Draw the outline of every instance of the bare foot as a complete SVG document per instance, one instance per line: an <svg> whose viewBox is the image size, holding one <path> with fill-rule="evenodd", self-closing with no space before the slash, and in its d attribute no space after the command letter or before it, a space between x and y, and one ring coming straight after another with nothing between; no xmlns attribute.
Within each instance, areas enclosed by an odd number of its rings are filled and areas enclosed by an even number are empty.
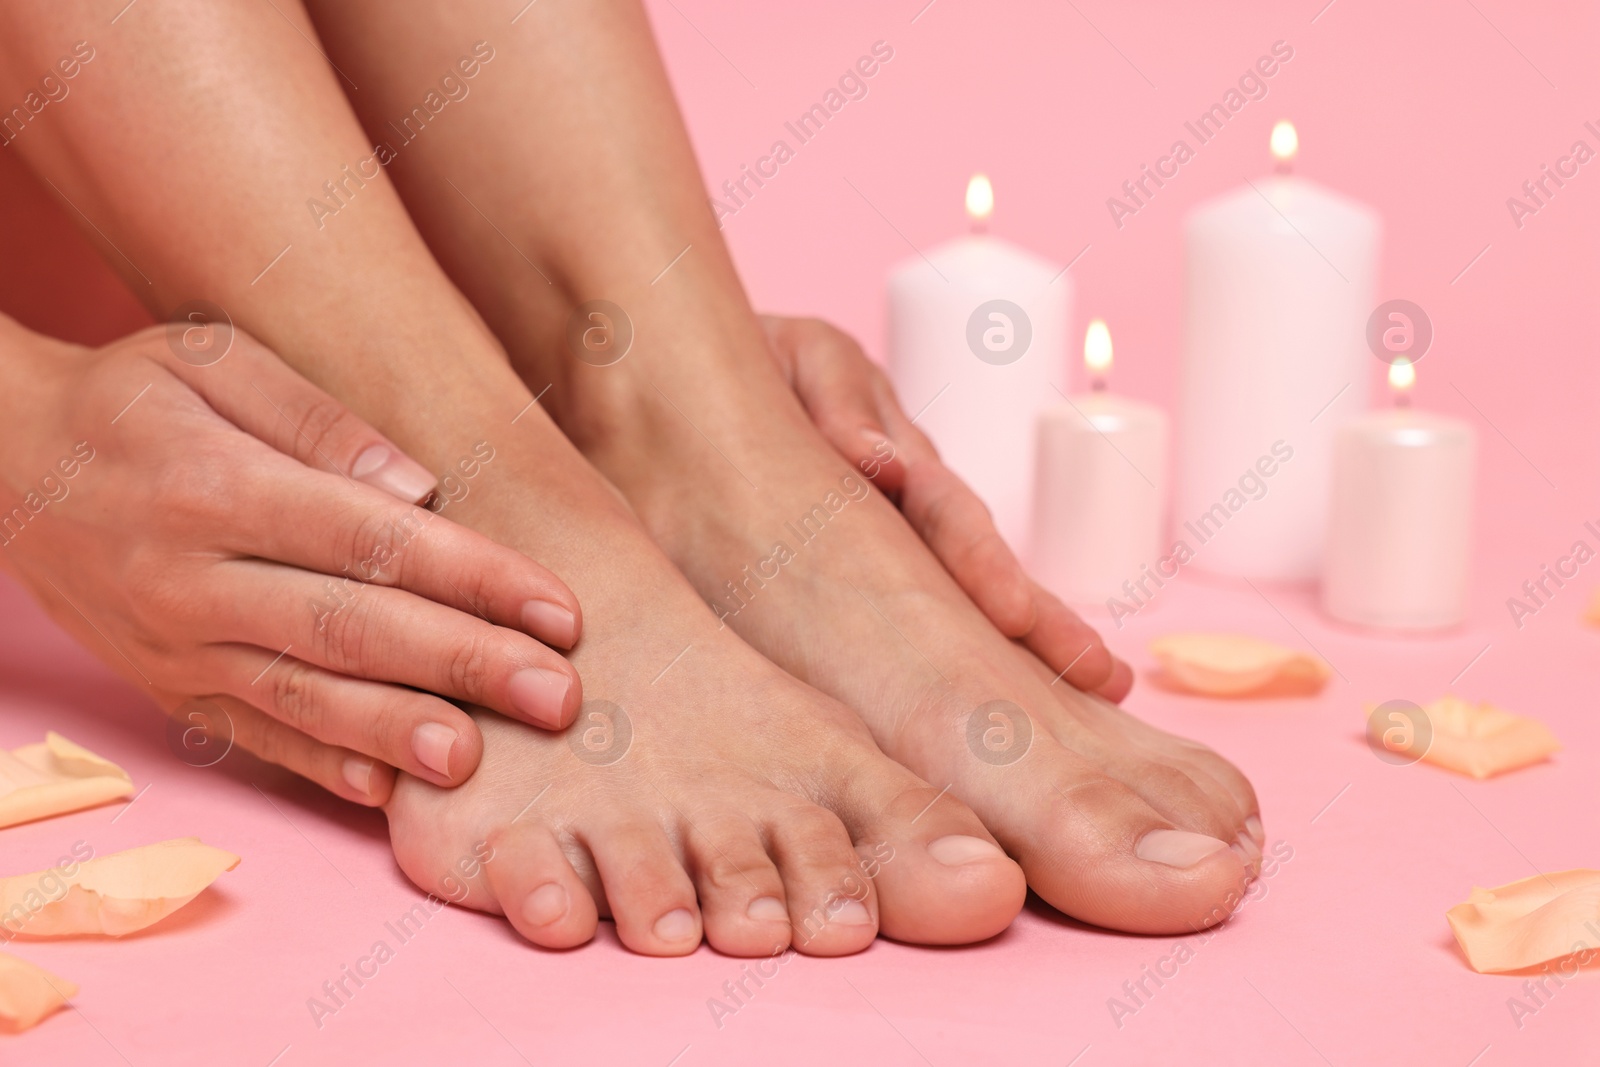
<svg viewBox="0 0 1600 1067"><path fill-rule="evenodd" d="M485 712L477 715L485 739L482 763L471 781L449 791L403 775L387 808L398 862L418 885L506 917L529 940L548 947L574 946L593 937L598 916L612 916L623 944L646 955L683 955L705 940L727 954L766 955L788 946L816 956L859 952L879 933L914 942L945 944L985 939L1005 928L1021 907L1025 880L968 808L881 754L857 715L782 672L719 624L601 479L562 441L537 448L505 447L463 504L464 520L506 543L541 555L568 577L584 608L585 633L572 658L584 678L586 704L566 734L547 734Z"/></svg>
<svg viewBox="0 0 1600 1067"><path fill-rule="evenodd" d="M759 346L764 342L752 318L748 329L719 324L743 351L669 340L615 367L579 370L568 377L565 429L633 503L647 527L727 624L786 670L859 710L883 751L968 804L1026 871L1030 886L1051 904L1084 921L1136 932L1182 932L1213 924L1229 915L1259 863L1262 834L1256 798L1243 775L1210 750L1145 725L1108 702L1072 689L1026 650L1003 637L975 608L889 502L822 440ZM684 337L694 328L674 334L657 322L654 336Z"/></svg>

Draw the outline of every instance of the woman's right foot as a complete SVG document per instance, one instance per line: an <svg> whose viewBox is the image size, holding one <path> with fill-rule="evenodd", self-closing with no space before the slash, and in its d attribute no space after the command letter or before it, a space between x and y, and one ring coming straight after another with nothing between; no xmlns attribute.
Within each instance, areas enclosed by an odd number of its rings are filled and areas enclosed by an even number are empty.
<svg viewBox="0 0 1600 1067"><path fill-rule="evenodd" d="M504 447L451 515L544 562L568 581L584 608L584 635L573 656L588 698L577 723L565 733L547 734L485 712L477 716L485 737L482 762L473 778L451 790L402 776L387 807L394 850L402 868L421 887L482 910L503 913L528 940L557 949L592 938L598 917L611 916L625 946L652 956L686 954L704 940L730 955L768 955L788 947L812 955L859 952L879 933L918 943L947 944L981 940L1004 930L1022 906L1025 878L969 809L881 754L857 714L783 673L718 622L600 478L536 413L538 448Z"/></svg>

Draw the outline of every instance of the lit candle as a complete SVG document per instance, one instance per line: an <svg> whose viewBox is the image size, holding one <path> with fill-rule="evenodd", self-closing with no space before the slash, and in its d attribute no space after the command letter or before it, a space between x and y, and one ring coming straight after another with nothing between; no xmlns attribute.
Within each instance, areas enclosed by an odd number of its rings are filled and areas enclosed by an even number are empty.
<svg viewBox="0 0 1600 1067"><path fill-rule="evenodd" d="M945 462L972 486L990 509L1002 535L1017 552L1025 552L1034 474L1034 427L1038 415L1065 391L1065 343L1072 285L1059 266L984 232L994 206L993 186L979 174L969 182L966 202L973 232L898 265L889 276L889 368L901 402L938 447Z"/></svg>
<svg viewBox="0 0 1600 1067"><path fill-rule="evenodd" d="M1084 353L1092 391L1051 407L1039 417L1032 553L1033 571L1047 588L1069 602L1096 603L1124 594L1123 584L1141 579L1143 568L1157 565L1164 493L1167 438L1167 417L1156 407L1111 394L1106 388L1114 350L1105 321L1096 319L1087 328Z"/></svg>
<svg viewBox="0 0 1600 1067"><path fill-rule="evenodd" d="M1396 400L1393 409L1368 414L1339 427L1336 438L1332 500L1322 592L1323 608L1336 619L1377 628L1403 630L1441 629L1461 623L1465 616L1476 439L1472 427L1461 420L1411 409L1408 394L1415 381L1415 367L1403 358L1390 365L1390 384Z"/></svg>
<svg viewBox="0 0 1600 1067"><path fill-rule="evenodd" d="M1367 373L1364 325L1372 307L1381 222L1369 208L1288 173L1299 140L1292 125L1285 122L1275 128L1270 139L1278 172L1198 207L1186 221L1186 342L1179 414L1175 522L1199 524L1208 537L1194 565L1224 575L1289 580L1313 578L1319 573L1326 530L1334 428L1345 418L1366 409ZM1263 456L1271 458L1276 468L1264 496L1237 508L1216 505Z"/></svg>

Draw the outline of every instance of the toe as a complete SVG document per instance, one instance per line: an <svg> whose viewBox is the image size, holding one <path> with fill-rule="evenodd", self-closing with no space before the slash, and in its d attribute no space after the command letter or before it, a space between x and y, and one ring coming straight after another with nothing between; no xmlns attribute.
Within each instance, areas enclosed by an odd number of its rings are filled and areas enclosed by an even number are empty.
<svg viewBox="0 0 1600 1067"><path fill-rule="evenodd" d="M707 941L716 951L735 956L770 956L782 952L790 944L790 922L782 878L762 844L758 827L740 813L699 820L685 843L689 870L698 895Z"/></svg>
<svg viewBox="0 0 1600 1067"><path fill-rule="evenodd" d="M1224 920L1242 900L1248 872L1243 861L1232 849L1235 833L1220 837L1178 828L1126 784L1103 774L1090 762L1054 744L1037 742L1018 770L1031 764L1036 787L1014 778L998 783L1008 787L1003 797L991 797L989 826L1011 854L1021 861L1031 887L1053 906L1083 921L1134 933L1173 934L1193 932Z"/></svg>
<svg viewBox="0 0 1600 1067"><path fill-rule="evenodd" d="M528 940L543 947L562 949L585 943L593 938L597 925L597 907L551 831L542 825L514 822L490 839L494 858L484 866L491 891L510 923Z"/></svg>
<svg viewBox="0 0 1600 1067"><path fill-rule="evenodd" d="M878 927L878 903L871 878L863 869L843 823L831 812L802 801L789 800L769 814L764 827L769 849L781 875L792 929L792 943L797 952L817 956L839 956L864 950L874 940Z"/></svg>
<svg viewBox="0 0 1600 1067"><path fill-rule="evenodd" d="M1026 880L1021 868L1009 858L971 810L947 790L935 789L906 774L906 780L884 781L855 834L864 867L873 879L879 896L880 928L885 935L899 940L924 944L962 944L983 940L1002 932L1018 914L1026 897Z"/></svg>
<svg viewBox="0 0 1600 1067"><path fill-rule="evenodd" d="M680 956L694 951L700 943L702 928L693 885L660 826L639 821L608 824L584 836L583 842L592 855L620 940L630 949L646 956Z"/></svg>

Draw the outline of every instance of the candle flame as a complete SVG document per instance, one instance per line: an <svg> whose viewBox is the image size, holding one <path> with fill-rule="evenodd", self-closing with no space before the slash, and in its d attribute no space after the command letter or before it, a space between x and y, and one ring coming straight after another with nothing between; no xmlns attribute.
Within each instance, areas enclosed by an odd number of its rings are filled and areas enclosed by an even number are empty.
<svg viewBox="0 0 1600 1067"><path fill-rule="evenodd" d="M972 176L967 187L965 201L967 213L974 222L983 222L989 218L994 208L994 195L992 183L986 174L979 173Z"/></svg>
<svg viewBox="0 0 1600 1067"><path fill-rule="evenodd" d="M1085 335L1084 352L1085 363L1093 376L1104 377L1109 370L1113 357L1113 348L1108 326L1104 320L1097 318L1090 322Z"/></svg>
<svg viewBox="0 0 1600 1067"><path fill-rule="evenodd" d="M1415 384L1416 376L1415 368L1410 360L1402 357L1391 363L1388 375L1389 384L1398 396L1405 396Z"/></svg>
<svg viewBox="0 0 1600 1067"><path fill-rule="evenodd" d="M1293 123L1287 120L1281 120L1274 125L1270 135L1270 150L1274 158L1281 163L1288 163L1296 156L1299 144L1297 131Z"/></svg>

